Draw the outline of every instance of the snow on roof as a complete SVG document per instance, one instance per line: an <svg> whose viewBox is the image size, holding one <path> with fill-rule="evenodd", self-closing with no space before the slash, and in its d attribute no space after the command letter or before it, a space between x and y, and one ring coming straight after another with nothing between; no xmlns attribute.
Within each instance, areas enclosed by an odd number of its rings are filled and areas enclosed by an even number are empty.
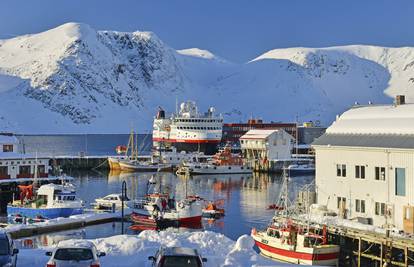
<svg viewBox="0 0 414 267"><path fill-rule="evenodd" d="M405 104L401 105L372 105L355 107L343 113L326 131L327 134L387 134L412 135L414 134L414 104Z"/></svg>
<svg viewBox="0 0 414 267"><path fill-rule="evenodd" d="M0 134L0 144L17 144L19 143L18 139L14 136L4 135Z"/></svg>
<svg viewBox="0 0 414 267"><path fill-rule="evenodd" d="M275 129L271 130L253 129L254 130L250 130L242 136L241 135L240 139L265 139L275 132L279 132L280 131Z"/></svg>

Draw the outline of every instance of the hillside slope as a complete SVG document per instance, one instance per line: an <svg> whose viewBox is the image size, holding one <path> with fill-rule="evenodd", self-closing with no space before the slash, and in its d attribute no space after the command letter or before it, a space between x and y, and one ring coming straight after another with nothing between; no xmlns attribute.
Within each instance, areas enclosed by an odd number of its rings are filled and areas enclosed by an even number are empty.
<svg viewBox="0 0 414 267"><path fill-rule="evenodd" d="M24 133L125 133L132 127L142 131L151 129L151 122L158 105L172 111L176 101L191 99L197 101L202 111L212 105L225 115L225 121L241 121L253 116L275 121L318 120L327 126L339 114L355 103L389 103L395 94L406 94L408 102L414 102L414 47L388 48L358 45L326 48L292 48L272 50L244 64L235 64L204 50L195 48L176 51L165 44L152 33L146 32L127 33L110 31L96 31L87 25L75 23L68 23L45 32L0 41L0 130Z"/></svg>

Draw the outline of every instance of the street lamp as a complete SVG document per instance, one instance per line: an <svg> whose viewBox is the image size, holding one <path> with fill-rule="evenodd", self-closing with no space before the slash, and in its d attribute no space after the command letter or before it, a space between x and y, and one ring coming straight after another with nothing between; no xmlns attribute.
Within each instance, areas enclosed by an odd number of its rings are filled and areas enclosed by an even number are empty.
<svg viewBox="0 0 414 267"><path fill-rule="evenodd" d="M121 214L122 234L124 234L124 200L126 199L127 195L127 185L125 179L122 183L121 196Z"/></svg>

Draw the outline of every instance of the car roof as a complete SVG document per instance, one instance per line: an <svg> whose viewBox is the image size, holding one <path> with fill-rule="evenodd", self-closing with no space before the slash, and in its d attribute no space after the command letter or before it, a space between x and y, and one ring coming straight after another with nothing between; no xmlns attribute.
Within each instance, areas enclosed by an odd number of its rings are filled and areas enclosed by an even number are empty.
<svg viewBox="0 0 414 267"><path fill-rule="evenodd" d="M63 240L58 243L57 248L94 248L95 246L93 242L86 240Z"/></svg>
<svg viewBox="0 0 414 267"><path fill-rule="evenodd" d="M199 256L199 255L196 249L189 248L183 247L167 247L163 249L163 254L166 256Z"/></svg>

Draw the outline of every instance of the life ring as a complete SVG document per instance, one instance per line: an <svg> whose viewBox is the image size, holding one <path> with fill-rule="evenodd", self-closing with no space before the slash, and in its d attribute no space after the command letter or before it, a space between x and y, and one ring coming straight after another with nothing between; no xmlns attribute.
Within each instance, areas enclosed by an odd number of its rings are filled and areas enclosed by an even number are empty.
<svg viewBox="0 0 414 267"><path fill-rule="evenodd" d="M178 202L178 207L180 208L184 208L184 203L182 202Z"/></svg>

